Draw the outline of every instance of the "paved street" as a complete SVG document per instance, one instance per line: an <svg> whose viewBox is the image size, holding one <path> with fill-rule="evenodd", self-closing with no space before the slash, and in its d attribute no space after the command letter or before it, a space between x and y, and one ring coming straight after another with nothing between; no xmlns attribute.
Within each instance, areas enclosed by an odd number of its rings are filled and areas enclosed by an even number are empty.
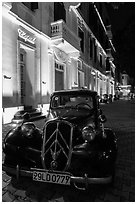
<svg viewBox="0 0 137 204"><path fill-rule="evenodd" d="M101 105L101 107L108 120L105 125L112 128L118 136L118 156L116 164L116 173L115 182L113 187L106 187L102 186L96 187L91 188L88 192L79 191L73 188L43 183L33 182L27 179L21 179L18 182L14 179L7 176L3 171L2 180L3 178L2 187L2 195L3 201L8 202L36 202L40 201L44 202L48 201L71 202L87 202L85 201L92 202L118 202L134 202L135 200L135 128L135 105L134 101L121 101L116 101L110 104ZM3 137L10 127L7 125L3 127ZM40 121L35 122L42 126L44 122Z"/></svg>

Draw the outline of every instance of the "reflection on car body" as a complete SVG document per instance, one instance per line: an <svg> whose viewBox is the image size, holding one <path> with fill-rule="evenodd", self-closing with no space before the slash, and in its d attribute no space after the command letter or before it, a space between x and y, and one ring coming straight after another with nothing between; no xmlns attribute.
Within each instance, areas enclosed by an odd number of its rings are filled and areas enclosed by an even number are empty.
<svg viewBox="0 0 137 204"><path fill-rule="evenodd" d="M39 130L32 122L26 122L11 130L7 134L4 140L3 146L3 150L5 154L5 160L2 169L12 176L14 175L18 178L21 176L30 176L34 181L55 183L65 185L69 185L73 184L78 188L82 189L81 184L86 187L90 184L107 184L113 181L116 157L117 153L117 138L110 128L104 128L104 123L106 119L99 107L98 97L96 92L85 90L71 90L65 91L57 91L52 94L50 100L50 106L43 130Z"/></svg>

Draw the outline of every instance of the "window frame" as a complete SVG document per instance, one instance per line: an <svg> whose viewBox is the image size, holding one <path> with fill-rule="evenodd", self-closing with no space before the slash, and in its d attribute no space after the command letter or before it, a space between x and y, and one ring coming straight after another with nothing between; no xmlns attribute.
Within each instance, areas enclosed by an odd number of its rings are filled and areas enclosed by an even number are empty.
<svg viewBox="0 0 137 204"><path fill-rule="evenodd" d="M89 55L91 60L93 57L93 40L90 36L89 41L89 46L90 50Z"/></svg>
<svg viewBox="0 0 137 204"><path fill-rule="evenodd" d="M99 62L101 69L103 66L103 57L101 53L99 55Z"/></svg>
<svg viewBox="0 0 137 204"><path fill-rule="evenodd" d="M85 51L85 34L83 30L79 25L78 28L78 36L81 40L80 41L80 47L83 54ZM83 33L83 38L81 38L80 33Z"/></svg>

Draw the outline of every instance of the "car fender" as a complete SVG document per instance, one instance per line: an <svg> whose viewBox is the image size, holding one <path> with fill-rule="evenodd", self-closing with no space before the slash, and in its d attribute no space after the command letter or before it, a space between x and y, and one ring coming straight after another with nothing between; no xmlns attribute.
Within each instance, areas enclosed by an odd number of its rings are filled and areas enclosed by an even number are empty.
<svg viewBox="0 0 137 204"><path fill-rule="evenodd" d="M37 128L34 130L33 135L31 138L29 138L23 135L23 133L21 127L23 126L19 126L9 131L3 141L3 145L4 149L6 148L7 144L12 146L24 148L28 148L26 147L33 148L39 150L41 150L42 142L42 131L41 131Z"/></svg>

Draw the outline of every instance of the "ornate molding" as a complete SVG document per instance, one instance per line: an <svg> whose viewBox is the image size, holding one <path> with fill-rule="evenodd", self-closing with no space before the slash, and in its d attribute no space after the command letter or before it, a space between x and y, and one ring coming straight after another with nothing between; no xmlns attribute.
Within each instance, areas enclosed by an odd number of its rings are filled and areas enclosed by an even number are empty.
<svg viewBox="0 0 137 204"><path fill-rule="evenodd" d="M62 62L66 62L68 59L68 55L64 52L58 48L54 46L52 48L56 58L58 58L56 59Z"/></svg>

